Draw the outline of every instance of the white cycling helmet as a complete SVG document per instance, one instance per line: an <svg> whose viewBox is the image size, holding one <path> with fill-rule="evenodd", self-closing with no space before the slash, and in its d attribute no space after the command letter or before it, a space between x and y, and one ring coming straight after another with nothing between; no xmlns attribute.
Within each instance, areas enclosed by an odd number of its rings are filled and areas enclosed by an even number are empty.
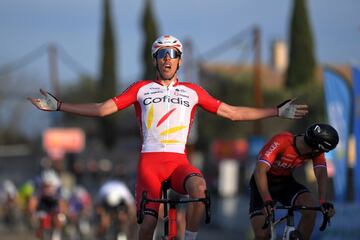
<svg viewBox="0 0 360 240"><path fill-rule="evenodd" d="M5 180L2 185L4 193L8 195L9 197L14 198L17 196L17 189L14 183L10 180Z"/></svg>
<svg viewBox="0 0 360 240"><path fill-rule="evenodd" d="M45 170L42 174L42 183L54 187L60 187L61 183L61 181L59 177L55 171L53 170Z"/></svg>
<svg viewBox="0 0 360 240"><path fill-rule="evenodd" d="M181 54L183 53L183 49L182 44L178 39L170 35L164 35L156 39L152 45L152 47L151 52L153 57L154 57L156 53L160 48L167 47L175 47L180 53Z"/></svg>

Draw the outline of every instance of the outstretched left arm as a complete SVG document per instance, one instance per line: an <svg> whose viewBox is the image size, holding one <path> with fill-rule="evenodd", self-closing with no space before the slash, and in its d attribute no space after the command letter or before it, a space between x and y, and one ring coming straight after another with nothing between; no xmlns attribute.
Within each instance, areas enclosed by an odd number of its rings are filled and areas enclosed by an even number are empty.
<svg viewBox="0 0 360 240"><path fill-rule="evenodd" d="M281 117L291 119L299 119L305 116L308 112L308 106L304 105L294 104L294 100L287 100L280 104L276 107L270 108L257 108L237 106L232 106L223 102L220 105L217 111L217 115L227 118L233 121L240 121L255 120L267 118L272 117Z"/></svg>
<svg viewBox="0 0 360 240"><path fill-rule="evenodd" d="M275 108L254 108L248 107L232 106L222 102L218 109L217 114L218 115L231 120L234 121L239 121L254 120L266 118L273 117L277 116L277 109Z"/></svg>

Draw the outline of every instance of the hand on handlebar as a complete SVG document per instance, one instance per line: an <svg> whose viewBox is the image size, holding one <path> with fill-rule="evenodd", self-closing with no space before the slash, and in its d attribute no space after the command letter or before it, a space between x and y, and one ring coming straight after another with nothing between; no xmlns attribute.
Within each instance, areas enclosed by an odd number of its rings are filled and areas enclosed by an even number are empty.
<svg viewBox="0 0 360 240"><path fill-rule="evenodd" d="M266 229L274 219L275 201L271 200L268 200L264 202L263 214L265 215L265 221L262 227L262 229Z"/></svg>
<svg viewBox="0 0 360 240"><path fill-rule="evenodd" d="M271 200L268 200L264 202L264 207L263 212L266 218L267 217L272 216L274 213L275 205L275 201Z"/></svg>
<svg viewBox="0 0 360 240"><path fill-rule="evenodd" d="M335 211L334 206L332 203L328 202L323 202L321 205L321 209L324 215L325 215L330 218L334 216L335 215Z"/></svg>

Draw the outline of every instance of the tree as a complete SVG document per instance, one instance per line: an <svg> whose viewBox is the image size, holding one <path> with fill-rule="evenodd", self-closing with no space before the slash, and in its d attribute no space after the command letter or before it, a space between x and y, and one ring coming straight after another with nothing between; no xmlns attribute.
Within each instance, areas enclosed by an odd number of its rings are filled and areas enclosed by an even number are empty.
<svg viewBox="0 0 360 240"><path fill-rule="evenodd" d="M308 17L306 6L306 0L294 0L293 11L290 28L290 51L289 64L287 72L286 81L286 86L290 88L295 88L314 81L314 78L316 63L314 55L314 50L312 34L311 27L309 22Z"/></svg>
<svg viewBox="0 0 360 240"><path fill-rule="evenodd" d="M110 0L103 0L103 24L102 47L101 73L100 77L98 91L98 96L99 100L103 100L105 98L109 98L115 96L117 88L116 79L116 55L115 38L114 33L112 28L110 6ZM101 136L106 147L111 148L115 144L116 138L116 129L115 116L108 117L99 119L99 123L101 134Z"/></svg>
<svg viewBox="0 0 360 240"><path fill-rule="evenodd" d="M64 86L64 90L62 96L62 98L70 102L96 102L98 97L98 82L90 76L82 75L77 79L74 79L71 83ZM85 130L86 134L91 137L97 136L98 131L97 127L99 126L98 119L94 118L84 118L83 116L64 114L62 119L64 126L80 127Z"/></svg>
<svg viewBox="0 0 360 240"><path fill-rule="evenodd" d="M142 24L144 32L144 36L143 55L144 68L143 72L142 79L153 79L155 74L154 68L152 60L151 51L150 51L153 41L157 38L158 34L157 25L154 17L153 12L151 1L152 0L144 0L146 1L142 20Z"/></svg>

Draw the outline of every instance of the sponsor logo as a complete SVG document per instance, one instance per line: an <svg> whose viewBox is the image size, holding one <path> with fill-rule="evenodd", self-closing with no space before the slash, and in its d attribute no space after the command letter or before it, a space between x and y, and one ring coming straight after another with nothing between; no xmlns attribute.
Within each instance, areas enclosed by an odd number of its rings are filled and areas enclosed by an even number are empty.
<svg viewBox="0 0 360 240"><path fill-rule="evenodd" d="M176 88L175 91L182 92L183 93L187 91L183 89L180 89Z"/></svg>
<svg viewBox="0 0 360 240"><path fill-rule="evenodd" d="M178 96L186 98L189 98L189 96L184 94L179 93L179 90L178 90L173 93L175 94L173 95Z"/></svg>
<svg viewBox="0 0 360 240"><path fill-rule="evenodd" d="M190 107L190 105L189 101L184 100L181 98L180 97L172 98L168 96L163 96L165 97L159 97L151 98L153 97L148 97L143 100L143 104L146 105L148 105L152 103L159 103L164 102L183 105L183 106L188 107Z"/></svg>
<svg viewBox="0 0 360 240"><path fill-rule="evenodd" d="M290 163L283 162L280 160L276 160L274 163L274 165L280 168L284 168L287 169L292 168L292 164Z"/></svg>
<svg viewBox="0 0 360 240"><path fill-rule="evenodd" d="M273 142L267 150L266 149L265 156L268 157L272 154L271 153L281 144L279 142Z"/></svg>
<svg viewBox="0 0 360 240"><path fill-rule="evenodd" d="M179 94L177 95L185 98L189 98L189 96L187 95L181 94Z"/></svg>
<svg viewBox="0 0 360 240"><path fill-rule="evenodd" d="M163 91L161 90L153 92L150 92L150 94L152 94L163 93Z"/></svg>

